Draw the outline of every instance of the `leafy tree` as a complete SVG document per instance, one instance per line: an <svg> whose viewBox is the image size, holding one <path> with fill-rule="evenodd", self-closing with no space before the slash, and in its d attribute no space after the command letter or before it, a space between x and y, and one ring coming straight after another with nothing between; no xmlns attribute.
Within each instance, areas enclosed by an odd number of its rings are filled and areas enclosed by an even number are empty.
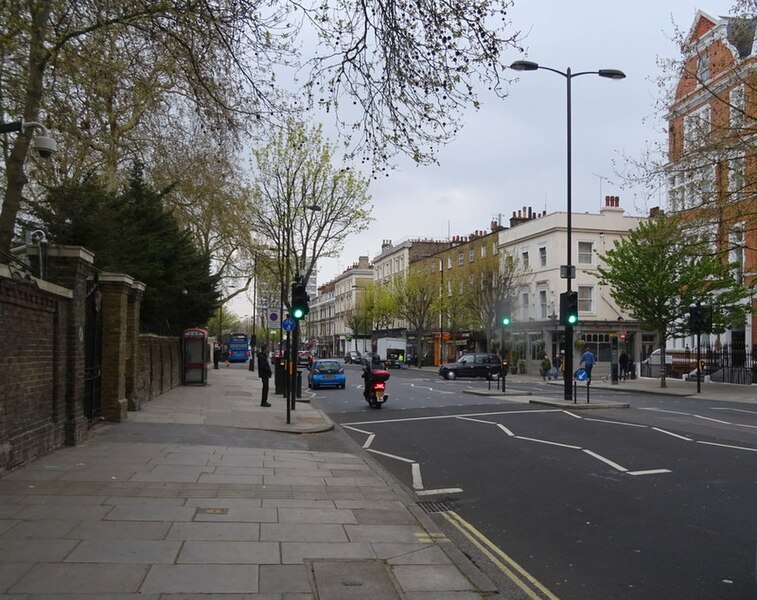
<svg viewBox="0 0 757 600"><path fill-rule="evenodd" d="M254 159L249 222L260 237L273 247L276 257L266 265L280 283L285 304L289 305L288 285L298 273L302 275L303 283L307 283L320 258L334 256L340 251L347 236L365 230L370 220L366 180L350 169L337 169L332 165L333 147L322 139L321 127L308 128L302 123L290 120L285 130L277 132L266 146L253 151Z"/></svg>
<svg viewBox="0 0 757 600"><path fill-rule="evenodd" d="M466 299L476 324L485 334L487 342L487 348L491 351L493 342L500 329L496 321L496 307L499 300L509 298L514 308L517 304L517 294L522 287L529 284L533 276L520 260L511 254L504 252L497 254L491 254L470 264L466 271L468 281Z"/></svg>
<svg viewBox="0 0 757 600"><path fill-rule="evenodd" d="M389 288L385 287L374 281L366 284L364 295L366 304L366 308L370 315L370 319L375 325L377 329L382 330L389 329L392 325L397 315L397 308L396 299Z"/></svg>
<svg viewBox="0 0 757 600"><path fill-rule="evenodd" d="M188 233L180 229L175 219L162 204L165 193L156 192L143 182L141 170L136 168L128 185L121 193L108 192L101 183L93 180L78 186L65 186L52 189L45 202L36 207L33 215L55 243L81 245L95 253L95 266L104 271L123 272L146 284L141 311L142 328L151 331L178 334L185 327L204 325L217 304L217 278L209 274L210 258L195 248Z"/></svg>
<svg viewBox="0 0 757 600"><path fill-rule="evenodd" d="M478 105L475 89L480 82L503 95L501 54L508 48L517 48L519 34L508 35L506 13L512 0L424 0L411 4L352 3L346 0L308 5L285 2L262 3L255 0L197 0L148 2L144 0L19 0L0 13L0 113L54 123L60 110L62 123L70 124L63 147L80 134L88 143L74 150L64 171L97 161L90 172L102 172L113 190L112 175L122 162L162 150L144 141L168 136L192 123L203 123L209 137L234 139L260 122L297 109L321 108L335 117L351 149L380 166L400 151L420 161L432 161L436 146L450 140L458 130L460 109ZM24 169L32 132L5 140L5 191L0 219L0 250L8 252L26 181ZM293 99L276 80L292 72L303 78L301 93ZM299 38L317 35L319 44L301 44ZM314 50L309 55L299 53L302 47Z"/></svg>
<svg viewBox="0 0 757 600"><path fill-rule="evenodd" d="M474 320L469 301L470 290L468 283L467 269L455 271L443 280L439 276L439 293L433 304L433 310L438 316L441 327L440 333L446 331L454 340L460 332L472 329L474 325ZM437 260L432 261L438 264Z"/></svg>
<svg viewBox="0 0 757 600"><path fill-rule="evenodd" d="M615 242L614 247L601 257L602 264L597 268L599 284L610 286L610 295L618 305L645 328L657 332L660 341L661 365L665 365L665 346L668 339L676 335L690 333L684 316L697 301L713 308L713 331L722 333L729 324L743 325L746 307L743 301L751 294L734 277L735 265L725 262L721 254L712 250L712 240L705 235L693 233L678 216L668 217L661 214L642 223L626 237ZM661 368L661 387L666 387L665 370Z"/></svg>
<svg viewBox="0 0 757 600"><path fill-rule="evenodd" d="M246 328L240 316L220 305L212 314L208 321L208 329L209 335L219 338L230 333L246 331Z"/></svg>
<svg viewBox="0 0 757 600"><path fill-rule="evenodd" d="M408 322L417 339L419 367L423 356L423 343L425 336L432 331L436 317L433 306L438 294L438 278L428 265L421 263L410 267L405 276L395 278L393 290L396 301L398 316Z"/></svg>

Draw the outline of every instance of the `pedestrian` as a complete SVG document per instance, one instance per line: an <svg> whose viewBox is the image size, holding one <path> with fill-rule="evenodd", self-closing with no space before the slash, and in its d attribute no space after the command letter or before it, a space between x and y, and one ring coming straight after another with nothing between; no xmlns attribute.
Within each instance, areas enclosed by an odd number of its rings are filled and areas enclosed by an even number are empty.
<svg viewBox="0 0 757 600"><path fill-rule="evenodd" d="M540 365L540 373L542 377L545 382L551 375L551 371L552 367L551 362L545 352L542 361Z"/></svg>
<svg viewBox="0 0 757 600"><path fill-rule="evenodd" d="M213 355L213 361L214 369L218 369L221 356L221 352L220 348L218 344L214 344Z"/></svg>
<svg viewBox="0 0 757 600"><path fill-rule="evenodd" d="M624 380L627 378L628 360L628 355L623 350L619 356L618 360L620 372L620 379Z"/></svg>
<svg viewBox="0 0 757 600"><path fill-rule="evenodd" d="M595 357L591 350L587 348L583 354L581 358L581 363L583 363L585 369L588 377L588 381L591 381L592 371L594 365L596 361Z"/></svg>
<svg viewBox="0 0 757 600"><path fill-rule="evenodd" d="M230 360L231 352L230 348L226 347L225 348L224 352L225 364L226 368L229 368L230 364Z"/></svg>
<svg viewBox="0 0 757 600"><path fill-rule="evenodd" d="M258 364L258 373L262 382L261 407L270 407L271 405L268 401L269 381L272 375L272 371L268 356L268 345L264 344L257 356Z"/></svg>
<svg viewBox="0 0 757 600"><path fill-rule="evenodd" d="M555 381L559 379L560 369L559 364L560 366L560 358L557 354L553 361L550 375L550 379L555 380Z"/></svg>

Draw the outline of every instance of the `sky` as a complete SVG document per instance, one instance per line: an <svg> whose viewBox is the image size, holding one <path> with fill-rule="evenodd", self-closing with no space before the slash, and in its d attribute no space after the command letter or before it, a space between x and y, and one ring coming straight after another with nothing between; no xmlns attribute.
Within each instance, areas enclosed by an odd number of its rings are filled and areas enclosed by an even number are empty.
<svg viewBox="0 0 757 600"><path fill-rule="evenodd" d="M573 212L597 212L604 195L617 195L628 214L645 215L652 206L664 206L664 192L649 193L643 188L624 189L617 170L623 168L625 155L640 157L649 145L666 141L657 111L659 58L677 58L680 54L673 39L675 26L688 32L699 9L714 16L728 15L732 0L633 0L518 0L508 13L514 29L527 33L525 57L514 51L503 59L506 64L523 58L562 71L592 71L604 68L621 69L627 79L616 81L589 75L572 79L572 136ZM360 255L377 256L383 239L400 240L417 237L441 239L487 229L500 214L506 226L513 211L527 207L548 213L566 210L566 79L556 74L543 70L520 73L504 99L482 96L482 108L466 114L458 137L438 153L438 165L416 166L410 159L400 159L389 177L370 182L374 221L366 232L349 236L339 258L321 260L318 266L318 286L330 280L357 261ZM240 298L231 308L241 316L250 314L249 299Z"/></svg>

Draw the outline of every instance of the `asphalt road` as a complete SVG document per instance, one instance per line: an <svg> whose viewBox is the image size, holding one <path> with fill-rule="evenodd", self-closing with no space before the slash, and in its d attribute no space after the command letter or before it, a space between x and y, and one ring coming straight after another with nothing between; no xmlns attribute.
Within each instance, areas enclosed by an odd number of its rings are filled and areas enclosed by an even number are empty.
<svg viewBox="0 0 757 600"><path fill-rule="evenodd" d="M359 367L348 366L347 390L317 390L312 400L389 471L424 500L448 500L451 509L555 596L564 599L756 599L755 564L757 545L757 406L665 396L595 392L591 400L624 400L632 408L571 412L526 403L529 397L489 398L462 393L467 389L487 389L485 380L445 381L429 371L393 371L387 387L391 398L382 410L370 409L360 395ZM562 398L562 387L509 378L508 391L531 392L534 396ZM495 562L484 558L480 545L472 542L467 550L495 582L507 579ZM433 515L453 535L459 536L442 516Z"/></svg>

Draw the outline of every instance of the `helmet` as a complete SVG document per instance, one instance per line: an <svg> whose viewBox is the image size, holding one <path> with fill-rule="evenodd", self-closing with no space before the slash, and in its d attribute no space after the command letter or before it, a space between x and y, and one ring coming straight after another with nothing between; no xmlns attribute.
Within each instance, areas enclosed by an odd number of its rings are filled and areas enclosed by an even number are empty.
<svg viewBox="0 0 757 600"><path fill-rule="evenodd" d="M376 354L374 354L371 359L372 363L377 364L379 364L381 361L380 357Z"/></svg>

